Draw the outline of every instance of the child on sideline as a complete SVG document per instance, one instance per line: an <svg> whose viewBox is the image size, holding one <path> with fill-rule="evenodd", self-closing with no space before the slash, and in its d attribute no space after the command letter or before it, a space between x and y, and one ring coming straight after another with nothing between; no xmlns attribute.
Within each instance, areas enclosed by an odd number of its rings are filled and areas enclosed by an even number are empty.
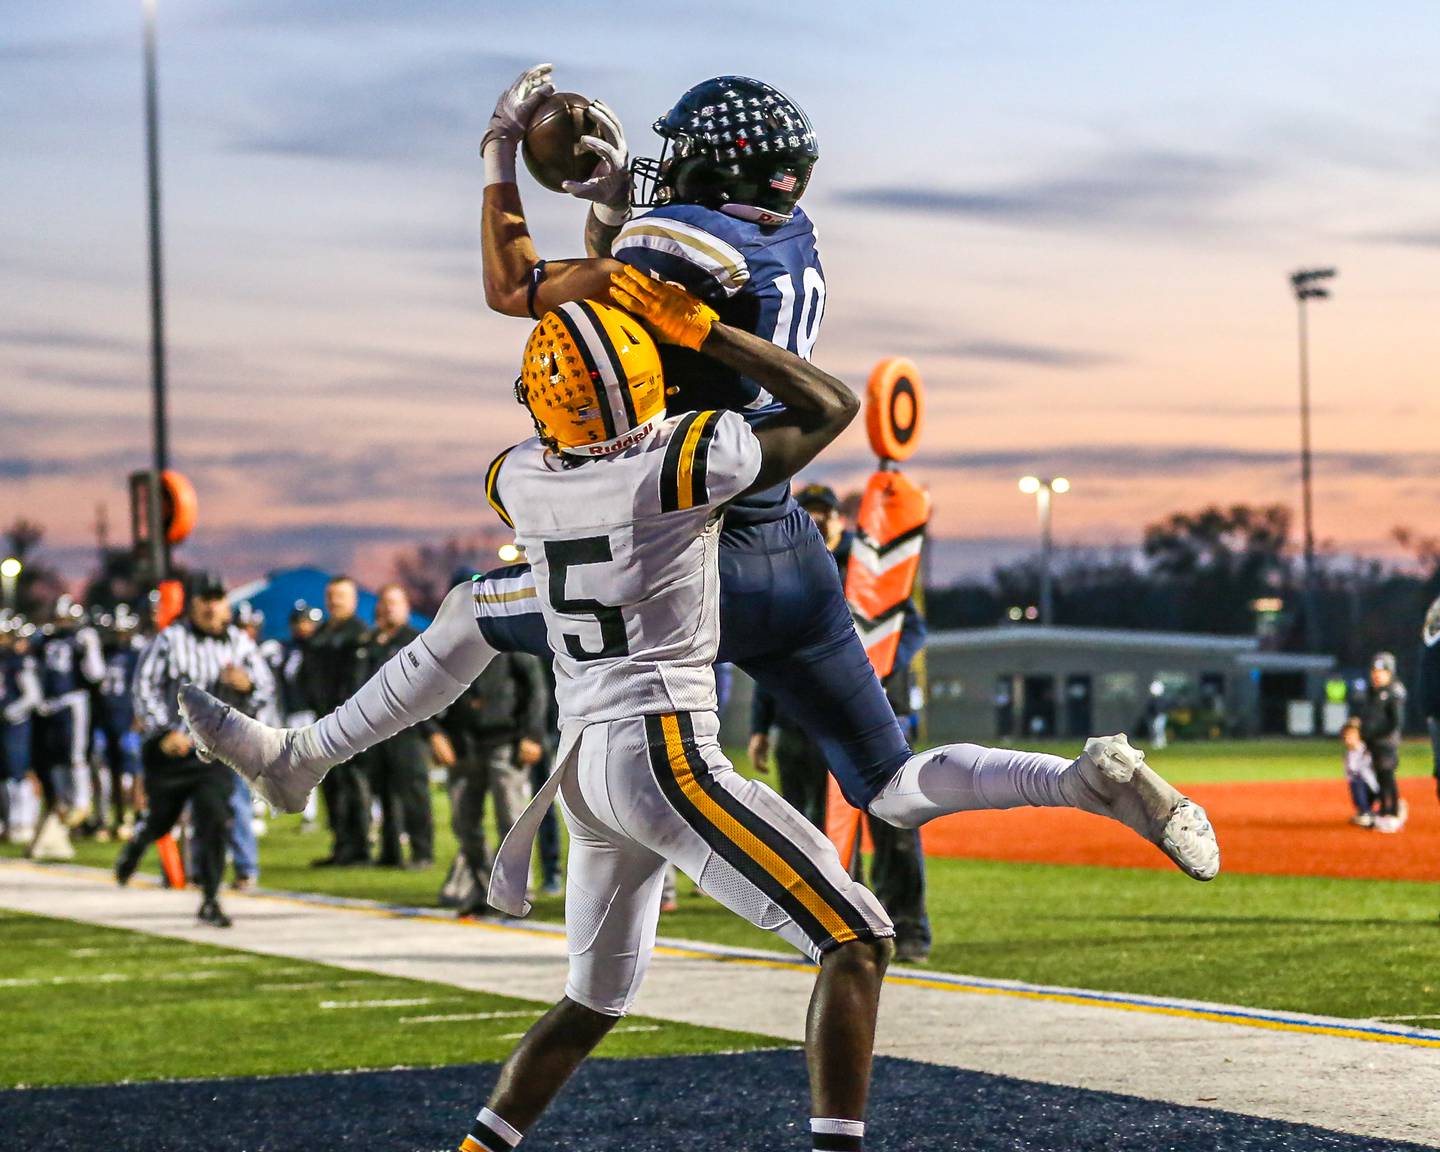
<svg viewBox="0 0 1440 1152"><path fill-rule="evenodd" d="M1351 798L1356 812L1351 818L1351 823L1364 828L1373 828L1375 824L1375 810L1379 797L1379 788L1370 754L1361 737L1361 723L1357 716L1346 722L1341 734L1344 748L1343 761Z"/></svg>

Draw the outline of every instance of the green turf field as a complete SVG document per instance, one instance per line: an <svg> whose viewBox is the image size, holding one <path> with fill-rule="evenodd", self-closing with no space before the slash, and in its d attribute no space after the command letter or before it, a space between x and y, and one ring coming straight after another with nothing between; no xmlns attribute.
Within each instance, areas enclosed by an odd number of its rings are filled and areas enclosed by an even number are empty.
<svg viewBox="0 0 1440 1152"><path fill-rule="evenodd" d="M241 1076L502 1061L520 1034L549 1006L533 1002L81 924L0 912L5 963L0 985L0 1019L5 1020L5 1041L0 1046L0 1088L187 1077ZM775 1040L630 1016L601 1044L600 1054L621 1057L713 1052L774 1046Z"/></svg>
<svg viewBox="0 0 1440 1152"><path fill-rule="evenodd" d="M1440 1024L1440 977L1433 962L1440 949L1440 886L1406 882L1224 874L1212 884L1199 885L1173 872L933 859L928 864L930 910L936 939L931 966L967 974L1356 1017L1419 1016ZM436 792L437 852L442 865L423 873L372 869L311 869L308 861L323 854L328 840L322 831L302 832L297 817L279 819L261 842L262 882L268 888L325 893L432 907L453 847L444 795ZM1176 782L1332 778L1342 787L1333 743L1274 742L1176 745L1154 761ZM663 918L660 931L667 936L773 949L775 941L694 892L682 876L679 912ZM78 862L109 867L117 851L114 845L80 844ZM1407 745L1403 770L1412 776L1429 772L1428 746ZM537 898L535 917L558 922L564 913L561 898Z"/></svg>

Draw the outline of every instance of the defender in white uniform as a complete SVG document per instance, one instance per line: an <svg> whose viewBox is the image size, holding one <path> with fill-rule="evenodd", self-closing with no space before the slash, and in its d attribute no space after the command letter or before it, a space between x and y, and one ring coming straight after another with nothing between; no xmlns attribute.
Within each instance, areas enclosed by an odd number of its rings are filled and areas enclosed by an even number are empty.
<svg viewBox="0 0 1440 1152"><path fill-rule="evenodd" d="M663 339L701 351L763 382L787 408L752 428L738 413L708 411L666 417L659 352L636 316L593 301L570 302L543 317L529 339L516 393L534 417L538 436L498 456L486 473L486 495L534 566L535 582L512 590L492 580L474 586L490 608L538 595L554 652L562 732L556 770L504 843L494 869L489 902L522 913L535 827L558 792L570 829L565 924L571 960L565 998L525 1035L462 1146L462 1152L496 1152L513 1147L577 1066L632 1004L652 953L666 862L683 869L707 894L757 925L779 934L820 964L808 1035L816 1146L860 1149L878 997L894 929L875 897L846 874L832 845L770 789L736 774L719 747L713 665L718 646L718 531L724 504L744 492L781 483L806 464L854 418L859 403L843 384L778 346L721 324L711 310L681 290L626 269L612 294ZM433 626L383 675L321 724L285 736L286 747L266 749L264 761L325 759L326 722L336 743L383 729L417 707L417 698L448 677L454 686L475 673L474 636L450 646ZM225 728L247 722L189 690L182 703L201 743L227 760ZM241 764L247 778L269 781L252 763Z"/></svg>
<svg viewBox="0 0 1440 1152"><path fill-rule="evenodd" d="M708 894L761 927L772 929L815 959L842 942L892 935L888 919L874 897L847 876L829 842L767 787L736 774L719 747L713 665L719 640L717 543L720 510L755 481L761 469L761 442L737 412L703 412L664 419L638 444L616 455L576 466L535 438L506 453L490 471L490 499L512 525L531 564L553 650L562 729L559 792L572 836L567 877L567 929L573 961L567 996L601 1013L623 1014L634 999L653 944L666 860L674 863ZM594 305L571 303L557 310L560 321L596 343ZM521 886L529 869L530 843L523 832L502 851L519 865ZM513 871L500 864L491 901L514 906Z"/></svg>

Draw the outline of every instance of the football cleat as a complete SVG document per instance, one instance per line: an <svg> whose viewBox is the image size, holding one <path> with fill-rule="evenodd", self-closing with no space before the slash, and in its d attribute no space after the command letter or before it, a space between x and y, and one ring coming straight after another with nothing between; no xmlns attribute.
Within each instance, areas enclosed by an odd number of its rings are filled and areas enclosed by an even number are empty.
<svg viewBox="0 0 1440 1152"><path fill-rule="evenodd" d="M308 796L325 773L296 764L293 754L294 729L271 727L247 716L193 685L184 684L179 691L179 708L195 741L198 755L205 760L217 760L234 770L248 782L253 792L282 812L298 813L304 810Z"/></svg>
<svg viewBox="0 0 1440 1152"><path fill-rule="evenodd" d="M1202 882L1213 879L1220 870L1220 848L1213 828L1204 810L1165 781L1145 763L1144 752L1131 746L1125 734L1088 739L1083 754L1071 765L1082 785L1077 798L1077 808L1118 820L1161 849L1187 875Z"/></svg>

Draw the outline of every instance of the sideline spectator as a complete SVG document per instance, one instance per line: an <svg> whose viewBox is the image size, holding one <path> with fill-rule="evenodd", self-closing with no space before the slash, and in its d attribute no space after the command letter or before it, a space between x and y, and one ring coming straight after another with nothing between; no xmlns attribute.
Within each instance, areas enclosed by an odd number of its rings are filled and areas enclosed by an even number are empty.
<svg viewBox="0 0 1440 1152"><path fill-rule="evenodd" d="M1399 799L1397 775L1406 690L1395 677L1396 659L1390 652L1379 652L1372 660L1369 685L1358 712L1362 739L1371 757L1379 792L1379 814L1374 821L1376 830L1387 833L1398 832L1404 825L1407 815L1405 803Z"/></svg>
<svg viewBox="0 0 1440 1152"><path fill-rule="evenodd" d="M107 769L111 816L108 831L114 837L121 837L131 814L128 809L130 793L141 774L140 739L135 727L135 712L132 691L133 678L146 642L139 631L141 620L126 604L119 604L113 614L103 618L102 647L104 659L104 676L96 691L94 727ZM103 820L103 812L96 812L96 820Z"/></svg>
<svg viewBox="0 0 1440 1152"><path fill-rule="evenodd" d="M281 644L280 671L277 680L284 726L295 728L303 727L316 719L315 714L307 708L300 677L300 672L306 647L323 620L323 611L297 599L289 616L290 638ZM302 815L302 831L312 830L317 821L319 800L317 791L311 791Z"/></svg>
<svg viewBox="0 0 1440 1152"><path fill-rule="evenodd" d="M455 904L458 916L484 914L493 857L486 838L485 805L487 794L493 798L498 842L502 842L531 798L530 769L542 759L548 694L538 659L525 653L500 653L466 692L438 717L442 730L430 738L437 762L448 769L452 827L460 849L446 882L446 903Z"/></svg>
<svg viewBox="0 0 1440 1152"><path fill-rule="evenodd" d="M1379 785L1375 775L1372 758L1362 739L1360 719L1353 717L1347 721L1342 730L1342 739L1344 751L1344 767L1349 791L1355 811L1351 818L1351 823L1364 828L1373 828L1375 824L1375 809L1379 799Z"/></svg>
<svg viewBox="0 0 1440 1152"><path fill-rule="evenodd" d="M342 575L332 578L325 588L326 620L307 641L298 676L306 709L322 717L340 706L363 682L360 654L367 628L356 615L359 593L353 579ZM330 769L320 785L332 834L332 848L328 855L312 862L317 867L368 864L369 856L370 795L363 764L353 760Z"/></svg>
<svg viewBox="0 0 1440 1152"><path fill-rule="evenodd" d="M4 793L0 800L0 823L4 824L6 837L12 843L26 843L34 836L38 813L38 806L30 776L32 731L31 718L43 699L39 673L22 620L13 617L0 623L0 767L0 783Z"/></svg>
<svg viewBox="0 0 1440 1152"><path fill-rule="evenodd" d="M252 889L258 881L260 869L258 837L265 831L266 825L260 814L265 811L263 804L257 814L257 804L247 781L236 772L233 779L231 797L232 819L227 843L234 873L233 885L236 890L245 891ZM262 640L265 615L246 600L235 609L235 623L255 643L260 656L271 670L272 682L275 678L274 663ZM278 685L275 694L261 706L256 718L268 724L279 724L278 700Z"/></svg>
<svg viewBox="0 0 1440 1152"><path fill-rule="evenodd" d="M401 834L408 835L412 869L430 868L434 862L434 836L426 741L440 729L434 721L427 720L403 731L364 755L370 782L381 808L380 852L376 864L387 867L403 867ZM410 604L403 586L393 582L378 589L374 625L360 651L363 678L374 674L394 655L417 638L418 632L409 624Z"/></svg>
<svg viewBox="0 0 1440 1152"><path fill-rule="evenodd" d="M116 879L123 887L134 873L146 848L174 827L187 803L191 805L198 876L203 895L198 919L217 928L231 926L218 901L231 808L232 772L222 764L202 762L179 713L177 695L182 682L195 684L249 715L254 715L274 696L270 671L251 638L230 623L230 609L222 582L210 575L192 579L185 619L164 629L146 649L137 668L134 692L143 738L144 782L149 808L133 839L123 849L115 866Z"/></svg>
<svg viewBox="0 0 1440 1152"><path fill-rule="evenodd" d="M34 648L44 699L36 711L34 766L40 780L46 809L70 827L80 824L88 814L91 804L91 784L88 760L90 689L104 679L104 659L95 629L80 626L83 610L66 594L57 599L50 622L35 637Z"/></svg>
<svg viewBox="0 0 1440 1152"><path fill-rule="evenodd" d="M1421 689L1420 696L1432 745L1433 770L1436 782L1437 798L1440 798L1440 597L1431 604L1426 615L1422 629Z"/></svg>

